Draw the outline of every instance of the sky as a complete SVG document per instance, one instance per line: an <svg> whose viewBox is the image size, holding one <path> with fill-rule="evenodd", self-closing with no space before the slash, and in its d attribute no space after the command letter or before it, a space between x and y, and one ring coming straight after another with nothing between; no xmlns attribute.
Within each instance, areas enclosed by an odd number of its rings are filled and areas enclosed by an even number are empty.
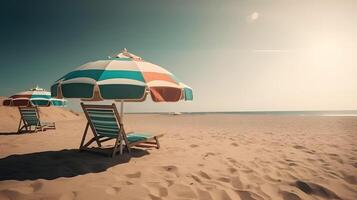
<svg viewBox="0 0 357 200"><path fill-rule="evenodd" d="M126 112L199 111L267 111L296 110L357 110L357 1L331 0L266 0L262 1L216 0L174 0L170 1L160 0L103 1L65 0L59 1L1 0L0 8L0 96L9 96L17 92L25 90L37 85L49 90L52 83L65 74L85 63L105 58L124 48L148 61L164 67L194 89L194 102L154 103L149 100L143 103L126 103ZM79 100L69 100L69 108L79 109Z"/></svg>

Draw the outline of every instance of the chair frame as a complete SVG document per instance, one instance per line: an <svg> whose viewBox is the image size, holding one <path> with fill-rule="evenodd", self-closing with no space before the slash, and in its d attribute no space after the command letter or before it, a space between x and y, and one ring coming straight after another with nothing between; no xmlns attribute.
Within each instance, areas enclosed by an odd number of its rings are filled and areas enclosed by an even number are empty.
<svg viewBox="0 0 357 200"><path fill-rule="evenodd" d="M158 150L160 146L158 138L162 136L162 134L153 136L146 139L133 142L129 142L127 137L127 133L125 133L124 124L123 124L119 113L115 104L107 105L95 105L85 104L81 101L81 106L87 119L87 123L82 137L79 149L82 150L98 152L103 153L97 148L91 148L88 146L95 142L99 148L102 147L102 143L110 140L115 139L115 140L112 152L109 153L109 156L114 157L119 151L121 156L123 154L124 144L125 142L125 147L130 155L131 151L131 147L142 143L147 144L155 145ZM102 136L97 133L94 125L90 117L88 112L88 108L108 110L113 110L116 121L119 128L117 137L112 137ZM93 137L85 143L85 139L86 139L89 127L92 129Z"/></svg>
<svg viewBox="0 0 357 200"><path fill-rule="evenodd" d="M34 132L36 133L38 130L43 131L44 131L47 129L55 129L55 124L53 121L53 127L49 127L48 125L43 125L42 126L41 121L38 108L37 106L33 107L20 107L22 106L18 107L20 114L21 117L20 120L17 133L21 133L25 128L26 132L30 132L32 131L31 127L34 126L35 126ZM37 124L35 125L29 125L26 121L22 111L22 109L34 109L36 113L37 120Z"/></svg>

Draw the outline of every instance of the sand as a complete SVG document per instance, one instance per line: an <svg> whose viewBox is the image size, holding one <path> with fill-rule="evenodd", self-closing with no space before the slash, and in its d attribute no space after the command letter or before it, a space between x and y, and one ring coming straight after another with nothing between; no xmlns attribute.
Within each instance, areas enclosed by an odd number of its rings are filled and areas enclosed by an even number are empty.
<svg viewBox="0 0 357 200"><path fill-rule="evenodd" d="M113 159L100 154L77 151L85 124L84 117L62 109L47 109L41 111L46 120L56 120L57 129L37 133L17 135L13 133L17 127L17 118L16 109L0 108L0 199L58 199L62 200L79 199L141 199L156 200L167 199L234 200L238 199L251 200L270 199L275 200L322 199L357 199L357 117L277 116L213 114L199 115L126 115L125 122L127 131L143 131L166 134L161 139L161 149L134 149L131 157L126 153Z"/></svg>

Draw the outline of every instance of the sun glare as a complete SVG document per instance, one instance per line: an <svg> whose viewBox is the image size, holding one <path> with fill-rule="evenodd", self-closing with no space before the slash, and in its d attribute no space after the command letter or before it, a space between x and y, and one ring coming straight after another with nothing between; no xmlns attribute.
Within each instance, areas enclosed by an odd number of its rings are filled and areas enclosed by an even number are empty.
<svg viewBox="0 0 357 200"><path fill-rule="evenodd" d="M311 59L317 64L323 64L327 66L340 59L341 57L341 53L342 49L339 41L337 36L325 35L318 35L310 42L307 48L307 52Z"/></svg>

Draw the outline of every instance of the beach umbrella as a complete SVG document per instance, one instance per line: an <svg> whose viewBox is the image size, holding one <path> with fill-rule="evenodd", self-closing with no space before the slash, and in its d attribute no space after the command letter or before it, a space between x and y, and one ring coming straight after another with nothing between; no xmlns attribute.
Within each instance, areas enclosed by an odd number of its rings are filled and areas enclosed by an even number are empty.
<svg viewBox="0 0 357 200"><path fill-rule="evenodd" d="M37 86L36 87L31 89L27 91L17 93L11 96L3 101L3 105L8 106L57 106L61 107L66 106L66 100L62 99L53 98L51 97L51 93Z"/></svg>
<svg viewBox="0 0 357 200"><path fill-rule="evenodd" d="M193 92L191 88L180 81L170 72L159 66L146 61L124 49L117 55L105 59L87 63L79 67L73 71L65 75L55 82L51 87L51 93L53 97L60 98L79 98L85 101L115 100L121 102L121 115L123 115L123 102L137 102L144 101L149 93L154 102L176 102L182 100L188 101L193 99Z"/></svg>

